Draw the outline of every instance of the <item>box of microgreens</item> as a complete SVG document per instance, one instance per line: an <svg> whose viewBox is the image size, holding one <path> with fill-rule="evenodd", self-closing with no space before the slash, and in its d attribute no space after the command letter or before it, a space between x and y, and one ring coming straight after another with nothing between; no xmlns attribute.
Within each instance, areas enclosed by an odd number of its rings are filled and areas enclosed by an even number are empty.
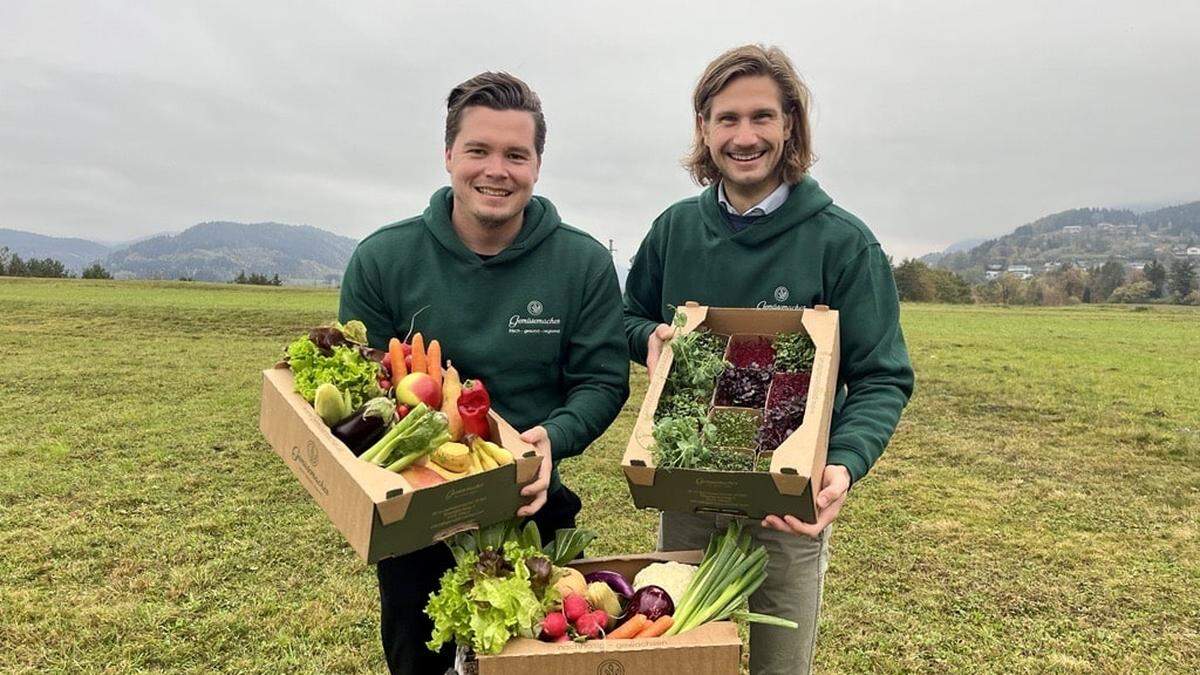
<svg viewBox="0 0 1200 675"><path fill-rule="evenodd" d="M839 349L838 312L822 305L811 309L715 308L690 303L677 309L674 338L667 344L652 377L622 464L636 507L686 512L708 511L760 518L770 514L789 514L809 523L816 521L815 497L824 467L837 383Z"/></svg>

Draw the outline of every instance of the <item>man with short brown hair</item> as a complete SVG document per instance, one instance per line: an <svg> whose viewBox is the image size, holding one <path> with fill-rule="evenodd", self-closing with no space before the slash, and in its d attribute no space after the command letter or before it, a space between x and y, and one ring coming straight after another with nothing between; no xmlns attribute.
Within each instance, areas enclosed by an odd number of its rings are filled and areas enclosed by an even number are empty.
<svg viewBox="0 0 1200 675"><path fill-rule="evenodd" d="M411 323L428 338L437 338L462 375L484 381L493 405L543 457L539 477L521 492L531 501L517 512L536 521L545 540L558 528L573 527L582 502L558 479L557 461L579 454L615 420L628 394L628 355L621 329L621 300L614 265L607 249L585 233L562 223L552 202L532 193L540 172L546 129L538 97L523 81L504 73L483 73L455 87L448 97L444 162L452 184L435 192L423 214L382 228L359 243L348 265L341 292L339 320L360 319L366 324L370 346L384 348L392 336L405 336ZM440 675L452 665L452 648L434 654L425 647L434 626L423 611L442 574L454 564L447 546L436 544L411 554L381 561L377 567L381 605L381 636L391 672Z"/></svg>
<svg viewBox="0 0 1200 675"><path fill-rule="evenodd" d="M750 599L750 610L791 619L800 624L800 631L751 623L749 664L754 675L808 672L811 665L828 550L829 526L842 507L851 484L862 478L882 453L911 394L913 375L899 322L898 298L889 262L876 239L860 220L838 207L807 173L814 160L808 119L809 93L791 63L779 48L748 45L728 51L709 64L694 92L695 138L686 166L705 192L671 206L657 218L634 258L625 291L625 328L632 356L654 370L664 342L671 337L672 308L690 300L718 307L811 307L822 303L839 310L841 337L839 388L829 442L828 459L817 498L818 522L808 525L789 515L772 515L747 527L770 554L767 581ZM723 530L729 517L663 512L660 525L660 549L704 549L712 533Z"/></svg>

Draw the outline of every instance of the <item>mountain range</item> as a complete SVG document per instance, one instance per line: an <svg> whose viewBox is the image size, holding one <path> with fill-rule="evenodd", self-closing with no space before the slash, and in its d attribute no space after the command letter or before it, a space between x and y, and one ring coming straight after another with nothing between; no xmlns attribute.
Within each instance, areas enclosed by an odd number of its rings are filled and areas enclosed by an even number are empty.
<svg viewBox="0 0 1200 675"><path fill-rule="evenodd" d="M248 224L222 221L201 223L176 234L161 234L122 245L107 245L83 239L52 237L8 229L0 229L0 245L23 258L55 258L76 273L97 262L116 278L178 279L183 278L208 281L229 281L241 272L274 275L291 284L323 284L338 282L358 241L314 227L290 225L272 222Z"/></svg>
<svg viewBox="0 0 1200 675"><path fill-rule="evenodd" d="M54 237L0 227L0 247L6 247L11 251L24 259L39 258L52 258L63 263L65 267L77 273L85 267L108 254L111 250L110 246L79 238Z"/></svg>
<svg viewBox="0 0 1200 675"><path fill-rule="evenodd" d="M995 268L1027 264L1034 271L1065 263L1088 267L1113 259L1139 266L1156 259L1163 263L1181 255L1186 248L1200 243L1200 201L1138 213L1129 209L1097 208L1079 208L1048 215L1021 226L1008 234L981 242L961 242L943 251L920 257L923 262L960 273L970 280L981 280L988 265Z"/></svg>
<svg viewBox="0 0 1200 675"><path fill-rule="evenodd" d="M0 245L25 259L49 257L63 262L65 267L77 274L93 263L99 263L116 279L189 279L205 281L230 281L241 272L262 274L268 277L277 274L285 283L295 285L338 284L358 241L311 226L299 226L270 222L262 223L208 222L198 224L178 233L154 235L122 244L104 244L83 239L54 237L0 228ZM623 263L614 262L622 289L629 269Z"/></svg>

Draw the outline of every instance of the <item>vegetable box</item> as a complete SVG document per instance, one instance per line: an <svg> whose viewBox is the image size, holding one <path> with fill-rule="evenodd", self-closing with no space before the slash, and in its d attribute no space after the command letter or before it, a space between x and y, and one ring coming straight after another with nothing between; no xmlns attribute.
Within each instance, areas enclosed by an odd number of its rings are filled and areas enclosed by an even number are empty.
<svg viewBox="0 0 1200 675"><path fill-rule="evenodd" d="M770 514L790 514L809 524L816 521L816 496L825 463L838 376L839 354L838 312L821 305L808 309L716 308L690 302L678 309L676 340L697 330L710 335L724 368L711 382L712 394L701 403L683 402L693 417L678 416L687 422L671 427L677 420L661 421L680 405L667 382L676 368L686 374L693 363L680 358L668 341L651 381L621 463L636 507L685 512L718 512L758 519ZM655 434L665 443L689 449L720 443L740 446L697 450L707 461L707 468L684 468L684 461L674 466L656 466L655 455L666 460ZM775 348L785 336L807 344L805 372L774 372ZM794 398L795 426L768 426L786 406L774 395L786 392ZM699 426L711 430L704 443L687 437L700 438L690 421L698 414L706 418ZM752 441L746 437L760 427Z"/></svg>
<svg viewBox="0 0 1200 675"><path fill-rule="evenodd" d="M541 461L532 446L521 441L517 432L493 410L488 413L491 436L516 457L514 464L417 490L402 475L358 459L330 430L304 398L294 391L292 372L283 364L264 371L260 418L260 429L272 447L362 559L369 563L418 550L466 529L486 526L512 517L523 502L519 488L535 479Z"/></svg>
<svg viewBox="0 0 1200 675"><path fill-rule="evenodd" d="M460 652L457 668L462 675L527 675L531 673L553 673L557 675L632 675L636 673L687 673L691 675L736 675L739 671L741 643L736 624L729 620L704 624L690 631L669 637L554 643L531 639L512 639L499 654L474 658ZM675 561L697 565L703 556L700 551L654 553L579 560L570 565L584 574L602 570L615 571L632 580L642 568L656 562Z"/></svg>

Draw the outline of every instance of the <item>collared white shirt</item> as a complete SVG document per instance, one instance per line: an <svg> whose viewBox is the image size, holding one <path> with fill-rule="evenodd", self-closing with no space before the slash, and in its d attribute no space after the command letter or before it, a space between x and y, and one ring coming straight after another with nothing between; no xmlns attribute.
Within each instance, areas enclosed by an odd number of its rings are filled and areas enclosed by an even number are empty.
<svg viewBox="0 0 1200 675"><path fill-rule="evenodd" d="M786 201L790 191L790 187L786 182L782 182L776 189L760 202L745 212L740 214L729 202L724 191L723 180L718 185L718 192L717 196L720 204L731 214L751 217L768 215L782 206Z"/></svg>

